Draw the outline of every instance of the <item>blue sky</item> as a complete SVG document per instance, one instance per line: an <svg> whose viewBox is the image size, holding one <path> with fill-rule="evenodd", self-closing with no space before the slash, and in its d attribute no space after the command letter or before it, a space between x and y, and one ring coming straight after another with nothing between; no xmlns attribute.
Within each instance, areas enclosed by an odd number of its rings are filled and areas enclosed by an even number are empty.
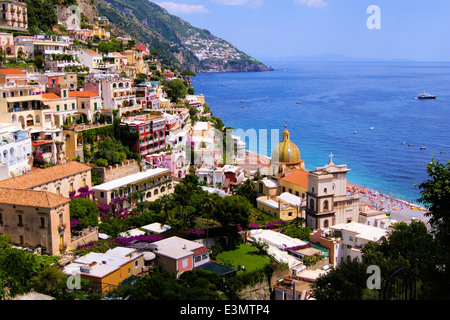
<svg viewBox="0 0 450 320"><path fill-rule="evenodd" d="M160 0L155 2L167 9L172 14L180 17L194 26L208 30L215 35L229 41L239 49L260 60L280 57L299 56L311 56L332 53L351 57L371 59L402 59L422 61L450 61L450 0L434 0L430 1L420 0ZM370 5L376 5L380 10L380 29L369 29L366 22L372 15L366 12Z"/></svg>

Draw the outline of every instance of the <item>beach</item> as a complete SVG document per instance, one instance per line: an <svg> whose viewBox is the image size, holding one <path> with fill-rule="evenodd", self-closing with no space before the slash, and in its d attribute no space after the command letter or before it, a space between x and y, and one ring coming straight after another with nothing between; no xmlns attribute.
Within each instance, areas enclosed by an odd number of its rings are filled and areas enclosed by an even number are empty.
<svg viewBox="0 0 450 320"><path fill-rule="evenodd" d="M378 191L373 190L347 183L347 192L354 194L359 194L361 197L361 204L366 204L370 209L382 211L391 214L392 219L401 222L409 222L414 219L416 219L427 223L429 219L426 215L429 211L422 206L399 199L395 198L395 196L388 194L384 194Z"/></svg>

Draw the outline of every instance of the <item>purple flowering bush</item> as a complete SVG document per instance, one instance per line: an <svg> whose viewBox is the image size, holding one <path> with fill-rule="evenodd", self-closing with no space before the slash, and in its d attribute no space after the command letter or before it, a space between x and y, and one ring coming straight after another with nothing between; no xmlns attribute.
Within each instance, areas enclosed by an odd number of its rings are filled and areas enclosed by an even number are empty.
<svg viewBox="0 0 450 320"><path fill-rule="evenodd" d="M123 247L127 247L131 246L131 244L135 242L139 242L152 243L164 239L164 236L160 234L155 234L153 235L143 235L130 237L122 238L117 238L113 240L117 245Z"/></svg>
<svg viewBox="0 0 450 320"><path fill-rule="evenodd" d="M200 238L204 237L206 235L206 231L204 229L198 228L200 229L187 230L186 233L192 237L197 239Z"/></svg>

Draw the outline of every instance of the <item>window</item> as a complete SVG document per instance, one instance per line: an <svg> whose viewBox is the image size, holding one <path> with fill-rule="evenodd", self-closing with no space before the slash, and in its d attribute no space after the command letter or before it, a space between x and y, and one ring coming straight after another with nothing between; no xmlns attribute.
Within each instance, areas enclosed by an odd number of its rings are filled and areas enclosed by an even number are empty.
<svg viewBox="0 0 450 320"><path fill-rule="evenodd" d="M182 259L182 268L184 269L188 267L188 259L184 259L183 261Z"/></svg>
<svg viewBox="0 0 450 320"><path fill-rule="evenodd" d="M24 243L24 239L23 235L21 235L19 236L20 240L20 244L23 245Z"/></svg>
<svg viewBox="0 0 450 320"><path fill-rule="evenodd" d="M64 110L67 110L67 104L64 104Z"/></svg>
<svg viewBox="0 0 450 320"><path fill-rule="evenodd" d="M75 103L72 103L72 109L75 109Z"/></svg>
<svg viewBox="0 0 450 320"><path fill-rule="evenodd" d="M82 181L82 187L86 187L86 178L83 178Z"/></svg>
<svg viewBox="0 0 450 320"><path fill-rule="evenodd" d="M60 111L60 106L58 104L56 107L57 111Z"/></svg>
<svg viewBox="0 0 450 320"><path fill-rule="evenodd" d="M128 274L131 274L131 268L128 268Z"/></svg>
<svg viewBox="0 0 450 320"><path fill-rule="evenodd" d="M323 191L326 195L327 192L327 188L324 188L324 191Z"/></svg>
<svg viewBox="0 0 450 320"><path fill-rule="evenodd" d="M328 200L325 200L324 203L323 208L324 210L328 210L329 208L329 204Z"/></svg>
<svg viewBox="0 0 450 320"><path fill-rule="evenodd" d="M135 268L137 268L139 264L138 260L135 260L134 264Z"/></svg>
<svg viewBox="0 0 450 320"><path fill-rule="evenodd" d="M292 194L292 189L289 189L289 193Z"/></svg>
<svg viewBox="0 0 450 320"><path fill-rule="evenodd" d="M22 215L18 215L18 226L23 226Z"/></svg>
<svg viewBox="0 0 450 320"><path fill-rule="evenodd" d="M3 222L2 213L0 213L0 226L3 226Z"/></svg>
<svg viewBox="0 0 450 320"><path fill-rule="evenodd" d="M100 197L103 198L104 198L104 192L102 192L104 191L100 192Z"/></svg>
<svg viewBox="0 0 450 320"><path fill-rule="evenodd" d="M314 201L312 198L310 201L310 210L314 210Z"/></svg>
<svg viewBox="0 0 450 320"><path fill-rule="evenodd" d="M98 106L97 108L97 103L94 103L94 110L97 110Z"/></svg>
<svg viewBox="0 0 450 320"><path fill-rule="evenodd" d="M61 194L60 189L60 187L57 187L56 190L56 194L59 195Z"/></svg>
<svg viewBox="0 0 450 320"><path fill-rule="evenodd" d="M325 228L329 227L329 223L328 220L325 220L324 223L324 228Z"/></svg>
<svg viewBox="0 0 450 320"><path fill-rule="evenodd" d="M73 183L70 183L70 192L73 192L74 190L74 188Z"/></svg>
<svg viewBox="0 0 450 320"><path fill-rule="evenodd" d="M44 217L40 217L40 228L45 228L45 221Z"/></svg>

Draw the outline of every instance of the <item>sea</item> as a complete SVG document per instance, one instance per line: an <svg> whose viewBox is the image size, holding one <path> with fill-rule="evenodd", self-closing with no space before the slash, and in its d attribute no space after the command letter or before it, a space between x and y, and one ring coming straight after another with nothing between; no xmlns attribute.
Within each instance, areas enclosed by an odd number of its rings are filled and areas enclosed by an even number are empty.
<svg viewBox="0 0 450 320"><path fill-rule="evenodd" d="M450 63L424 62L360 62L275 61L264 64L274 67L274 71L233 73L200 73L193 77L193 84L196 94L203 94L214 116L221 118L226 126L234 128L236 133L247 143L247 149L270 157L273 148L282 138L282 133L286 125L290 133L290 138L299 148L306 170L313 170L329 163L331 153L334 164L346 164L350 170L347 177L348 182L364 187L407 201L418 203L420 189L416 186L429 178L426 168L433 158L445 164L450 160ZM438 97L434 100L419 100L413 99L425 91ZM250 137L255 131L258 135L258 144Z"/></svg>

